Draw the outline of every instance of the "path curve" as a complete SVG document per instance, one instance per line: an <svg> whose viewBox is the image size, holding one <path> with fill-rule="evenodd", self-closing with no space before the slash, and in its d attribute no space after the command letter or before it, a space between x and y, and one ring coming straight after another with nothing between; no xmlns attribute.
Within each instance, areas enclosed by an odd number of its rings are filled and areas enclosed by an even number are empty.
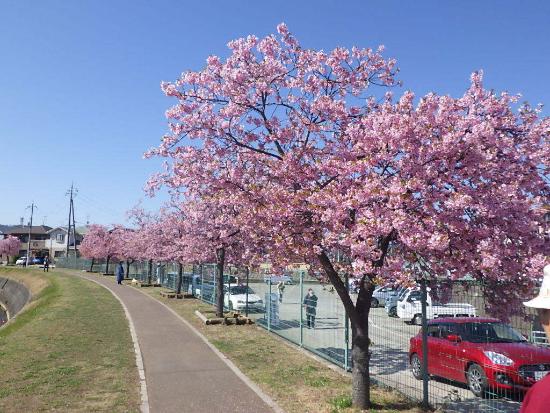
<svg viewBox="0 0 550 413"><path fill-rule="evenodd" d="M81 277L97 283L109 290L118 298L128 312L135 329L143 362L147 392L148 405L151 413L187 412L192 413L278 413L283 411L253 384L230 362L210 345L199 332L164 304L128 285L118 285L108 279L90 275L80 275Z"/></svg>

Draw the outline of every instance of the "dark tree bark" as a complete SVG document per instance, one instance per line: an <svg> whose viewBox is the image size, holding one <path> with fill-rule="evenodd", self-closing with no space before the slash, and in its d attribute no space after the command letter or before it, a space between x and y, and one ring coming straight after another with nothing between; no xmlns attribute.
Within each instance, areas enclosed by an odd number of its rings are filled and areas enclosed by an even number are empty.
<svg viewBox="0 0 550 413"><path fill-rule="evenodd" d="M181 291L183 279L183 265L180 263L178 263L178 274L176 290L176 294L181 294Z"/></svg>
<svg viewBox="0 0 550 413"><path fill-rule="evenodd" d="M216 297L216 317L223 317L224 303L224 278L223 276L224 272L225 252L225 248L217 248L216 253L217 262L216 265L216 275L217 277L216 282L217 286Z"/></svg>
<svg viewBox="0 0 550 413"><path fill-rule="evenodd" d="M352 363L352 397L354 406L364 409L371 408L370 389L370 357L371 357L368 319L370 311L372 296L375 286L372 280L369 276L364 276L360 283L360 287L355 308L357 315L356 321L351 323L352 335L352 347L351 351Z"/></svg>
<svg viewBox="0 0 550 413"><path fill-rule="evenodd" d="M94 258L92 258L89 272L93 272L94 260L95 262Z"/></svg>
<svg viewBox="0 0 550 413"><path fill-rule="evenodd" d="M109 272L109 266L110 260L110 256L107 256L106 261L106 267L105 274L108 274Z"/></svg>
<svg viewBox="0 0 550 413"><path fill-rule="evenodd" d="M154 262L150 259L149 261L148 259L148 276L147 281L148 279L148 284L152 284L152 262Z"/></svg>
<svg viewBox="0 0 550 413"><path fill-rule="evenodd" d="M129 278L129 274L130 266L131 263L130 260L126 260L126 278Z"/></svg>
<svg viewBox="0 0 550 413"><path fill-rule="evenodd" d="M371 306L372 297L375 287L374 282L375 274L364 274L360 282L357 301L354 306L346 286L335 269L326 253L323 252L317 256L326 274L339 296L344 306L350 320L352 333L352 347L351 351L352 363L352 395L353 405L358 408L364 410L371 408L370 385L370 344L368 319ZM392 231L387 237L383 237L380 242L381 257L371 264L376 268L382 267L392 239L394 235Z"/></svg>

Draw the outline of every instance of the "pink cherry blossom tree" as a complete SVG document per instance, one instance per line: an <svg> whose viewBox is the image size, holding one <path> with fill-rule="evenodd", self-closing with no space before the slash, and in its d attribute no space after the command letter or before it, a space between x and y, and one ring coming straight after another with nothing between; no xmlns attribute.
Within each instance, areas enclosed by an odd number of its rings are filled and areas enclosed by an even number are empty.
<svg viewBox="0 0 550 413"><path fill-rule="evenodd" d="M105 226L95 224L90 226L89 229L81 243L80 252L83 256L92 260L90 271L93 270L94 261L98 259L105 259L106 261L105 273L109 274L109 266L110 260L117 254L117 245L115 237L113 237L112 232L108 230Z"/></svg>
<svg viewBox="0 0 550 413"><path fill-rule="evenodd" d="M16 256L19 252L21 243L19 239L16 237L9 235L8 237L0 240L0 256L6 253L7 259L8 264L9 262L9 256Z"/></svg>
<svg viewBox="0 0 550 413"><path fill-rule="evenodd" d="M468 274L502 293L488 295L488 310L497 310L496 299L512 308L531 287L548 257L548 245L537 230L542 220L539 205L549 200L548 170L550 119L541 119L536 110L524 105L518 114L514 109L514 97L484 90L480 73L473 74L471 86L461 98L429 94L414 104L414 95L408 91L395 103L389 93L383 98L368 93L371 86L394 86L395 61L382 58L380 50L338 48L329 53L302 48L284 25L278 26L279 36L269 36L260 40L253 36L228 43L232 53L225 61L211 55L204 70L184 73L175 83L163 83L164 92L178 101L167 113L171 130L159 146L146 154L171 159L165 171L151 179L150 189L162 185L199 197L224 191L223 201L240 209L237 215L221 213L239 231L248 235L246 245L268 253L271 260L283 266L290 256L301 256L333 284L350 318L352 328L353 402L358 408L370 408L369 375L370 349L368 318L375 282L386 279L413 279L425 276L455 278ZM359 293L355 303L351 298L342 279L343 272L358 279ZM516 284L517 290L498 288L510 280ZM336 250L347 259L336 262Z"/></svg>
<svg viewBox="0 0 550 413"><path fill-rule="evenodd" d="M182 217L180 230L183 237L179 237L185 244L186 257L191 258L192 262L216 261L216 317L223 317L224 301L224 270L227 263L231 263L237 265L241 264L247 255L244 247L246 240L245 234L238 225L239 221L239 208L228 199L223 197L220 190L202 198L186 199L179 209Z"/></svg>
<svg viewBox="0 0 550 413"><path fill-rule="evenodd" d="M121 225L115 225L111 233L112 242L114 243L115 254L114 254L119 261L124 261L126 265L126 276L130 276L130 265L139 257L138 248L140 244L139 236L139 232L132 228L128 228Z"/></svg>

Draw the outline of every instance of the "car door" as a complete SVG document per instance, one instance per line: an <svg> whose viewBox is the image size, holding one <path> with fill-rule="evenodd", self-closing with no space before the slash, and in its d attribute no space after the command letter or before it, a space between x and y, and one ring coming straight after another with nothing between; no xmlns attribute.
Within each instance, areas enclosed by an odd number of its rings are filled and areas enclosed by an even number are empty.
<svg viewBox="0 0 550 413"><path fill-rule="evenodd" d="M428 373L432 375L437 375L437 373L440 369L440 364L438 356L438 352L440 337L439 326L436 322L428 325L427 331L428 339Z"/></svg>
<svg viewBox="0 0 550 413"><path fill-rule="evenodd" d="M458 323L440 323L440 340L438 348L439 353L438 357L440 365L440 376L451 380L464 381L465 350L462 342L452 341L447 338L450 336L460 336L460 331Z"/></svg>

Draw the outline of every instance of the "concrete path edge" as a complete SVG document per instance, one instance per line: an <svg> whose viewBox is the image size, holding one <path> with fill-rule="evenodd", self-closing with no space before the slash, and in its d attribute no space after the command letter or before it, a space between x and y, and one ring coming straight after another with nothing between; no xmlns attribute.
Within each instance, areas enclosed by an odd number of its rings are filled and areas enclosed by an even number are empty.
<svg viewBox="0 0 550 413"><path fill-rule="evenodd" d="M95 280L85 277L79 276L81 279L93 282L110 292L120 303L124 311L129 324L129 328L134 347L134 349L138 371L140 384L140 392L141 400L140 409L141 413L148 413L150 412L144 368L142 355L133 321L128 309L122 300L108 287Z"/></svg>
<svg viewBox="0 0 550 413"><path fill-rule="evenodd" d="M213 344L209 342L207 338L188 321L167 305L151 296L143 291L136 289L138 291L148 298L163 306L181 321L203 341L234 373L270 407L277 413L286 413L272 398L262 391L260 387L250 380L231 360L216 348Z"/></svg>

